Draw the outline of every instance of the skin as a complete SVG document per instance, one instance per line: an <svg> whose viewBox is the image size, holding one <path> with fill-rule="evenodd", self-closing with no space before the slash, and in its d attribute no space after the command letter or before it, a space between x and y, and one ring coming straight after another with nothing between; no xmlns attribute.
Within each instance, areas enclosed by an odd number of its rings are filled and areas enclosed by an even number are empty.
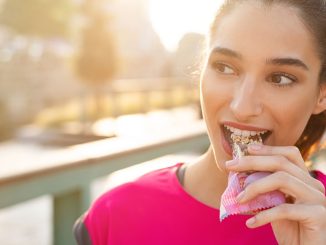
<svg viewBox="0 0 326 245"><path fill-rule="evenodd" d="M211 143L210 150L197 161L189 165L185 174L184 189L200 201L211 207L219 208L220 198L227 185L227 176L229 171L270 171L272 174L248 185L239 198L239 202L246 202L259 194L278 189L289 196L292 201L259 213L247 222L247 227L254 228L270 223L279 244L326 244L326 208L325 191L321 183L310 176L305 166L304 161L298 149L293 146L301 135L311 115L326 111L326 87L319 84L318 77L321 65L312 35L305 27L296 9L280 5L273 5L267 8L250 1L240 5L221 19L210 41L210 49L202 74L200 87L202 109ZM268 129L273 133L261 147L249 148L250 155L234 161L221 145L221 124L227 121ZM292 64L285 64L284 59L292 58Z"/></svg>

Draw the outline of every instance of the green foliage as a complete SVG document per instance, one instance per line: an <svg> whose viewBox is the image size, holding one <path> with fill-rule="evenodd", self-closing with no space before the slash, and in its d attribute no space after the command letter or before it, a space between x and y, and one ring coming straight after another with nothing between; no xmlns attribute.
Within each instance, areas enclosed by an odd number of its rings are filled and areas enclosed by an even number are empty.
<svg viewBox="0 0 326 245"><path fill-rule="evenodd" d="M77 74L84 82L92 87L94 97L96 106L96 111L94 119L99 118L103 111L104 110L102 101L103 95L102 85L112 80L116 72L117 65L117 57L114 42L114 37L108 26L109 22L106 14L99 11L86 11L85 14L88 20L88 24L81 33L81 46L75 64Z"/></svg>
<svg viewBox="0 0 326 245"><path fill-rule="evenodd" d="M75 9L74 5L71 0L6 0L3 5L2 10L0 13L0 23L9 27L18 33L23 35L43 37L69 37L69 27L71 18L74 13Z"/></svg>
<svg viewBox="0 0 326 245"><path fill-rule="evenodd" d="M106 17L100 14L96 15L91 15L87 27L83 30L81 39L82 41L81 48L76 61L76 67L77 73L82 80L90 85L95 86L101 85L107 82L112 79L115 74L116 70L116 60L117 60L115 47L114 42L114 37L108 27L108 22Z"/></svg>

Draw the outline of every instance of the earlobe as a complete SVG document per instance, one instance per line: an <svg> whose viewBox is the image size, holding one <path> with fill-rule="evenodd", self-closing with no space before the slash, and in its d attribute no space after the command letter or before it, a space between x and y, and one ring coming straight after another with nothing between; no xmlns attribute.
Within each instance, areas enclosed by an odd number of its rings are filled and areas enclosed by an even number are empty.
<svg viewBox="0 0 326 245"><path fill-rule="evenodd" d="M326 110L326 84L322 85L320 90L319 97L314 110L313 113L314 114L318 114Z"/></svg>

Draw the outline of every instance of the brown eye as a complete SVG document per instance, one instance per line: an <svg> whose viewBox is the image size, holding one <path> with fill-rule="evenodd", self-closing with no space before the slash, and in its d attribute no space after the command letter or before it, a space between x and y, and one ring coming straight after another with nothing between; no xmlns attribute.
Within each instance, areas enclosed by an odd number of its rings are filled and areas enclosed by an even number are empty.
<svg viewBox="0 0 326 245"><path fill-rule="evenodd" d="M296 77L293 76L288 74L282 73L277 73L270 75L267 79L267 81L279 86L285 86L292 85L297 81Z"/></svg>
<svg viewBox="0 0 326 245"><path fill-rule="evenodd" d="M271 82L276 83L281 83L282 82L282 78L284 77L277 75L273 75L271 78Z"/></svg>
<svg viewBox="0 0 326 245"><path fill-rule="evenodd" d="M235 72L233 68L225 64L221 63L214 63L213 66L214 69L218 72L222 74L230 75L235 74Z"/></svg>

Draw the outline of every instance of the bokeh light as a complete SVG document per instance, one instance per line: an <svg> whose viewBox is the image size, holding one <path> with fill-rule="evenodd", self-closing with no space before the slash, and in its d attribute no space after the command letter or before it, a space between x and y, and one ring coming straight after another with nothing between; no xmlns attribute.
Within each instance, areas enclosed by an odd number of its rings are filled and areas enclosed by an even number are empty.
<svg viewBox="0 0 326 245"><path fill-rule="evenodd" d="M149 6L150 18L153 26L159 35L163 43L168 50L175 50L178 42L185 33L190 32L195 32L205 34L209 25L213 18L217 8L222 4L222 0L217 0L213 1L209 0L204 0L200 1L196 0L149 0Z"/></svg>

